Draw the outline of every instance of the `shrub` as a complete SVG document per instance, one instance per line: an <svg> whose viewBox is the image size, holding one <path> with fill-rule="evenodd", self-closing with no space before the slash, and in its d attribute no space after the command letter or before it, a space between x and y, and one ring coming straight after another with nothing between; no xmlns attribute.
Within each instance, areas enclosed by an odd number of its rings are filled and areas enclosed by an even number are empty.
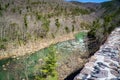
<svg viewBox="0 0 120 80"><path fill-rule="evenodd" d="M60 26L60 24L58 19L55 19L55 24L57 27L58 29Z"/></svg>
<svg viewBox="0 0 120 80"><path fill-rule="evenodd" d="M57 80L57 73L56 69L57 65L56 64L57 60L56 55L56 50L54 46L52 45L48 48L48 52L50 53L48 53L46 58L45 59L45 64L41 67L40 72L41 74L35 77L36 80L47 80L45 79L52 80Z"/></svg>
<svg viewBox="0 0 120 80"><path fill-rule="evenodd" d="M28 26L27 19L27 15L25 15L24 18L24 24L27 29Z"/></svg>
<svg viewBox="0 0 120 80"><path fill-rule="evenodd" d="M68 27L66 25L65 29L68 34L70 31Z"/></svg>
<svg viewBox="0 0 120 80"><path fill-rule="evenodd" d="M96 37L96 33L99 29L101 26L100 22L98 21L100 20L96 20L95 22L94 20L91 26L92 27L90 31L88 33L89 38L90 37L94 37L95 38Z"/></svg>
<svg viewBox="0 0 120 80"><path fill-rule="evenodd" d="M19 10L19 14L22 14L22 10Z"/></svg>
<svg viewBox="0 0 120 80"><path fill-rule="evenodd" d="M74 32L75 28L74 29L74 25L72 25L72 32Z"/></svg>
<svg viewBox="0 0 120 80"><path fill-rule="evenodd" d="M37 20L41 20L42 16L41 14L37 12L36 15Z"/></svg>
<svg viewBox="0 0 120 80"><path fill-rule="evenodd" d="M52 32L51 36L52 34L52 38L55 38L55 36Z"/></svg>
<svg viewBox="0 0 120 80"><path fill-rule="evenodd" d="M2 14L3 8L1 4L0 5L0 16L4 15Z"/></svg>
<svg viewBox="0 0 120 80"><path fill-rule="evenodd" d="M112 20L112 17L108 15L104 17L104 21L103 25L104 29L104 34L108 34L109 32L109 28L111 25L110 24Z"/></svg>
<svg viewBox="0 0 120 80"><path fill-rule="evenodd" d="M0 45L0 50L3 50L1 49L5 50L6 48L7 47L3 44Z"/></svg>
<svg viewBox="0 0 120 80"><path fill-rule="evenodd" d="M6 10L8 8L10 4L9 3L5 5Z"/></svg>
<svg viewBox="0 0 120 80"><path fill-rule="evenodd" d="M45 31L48 32L49 30L49 28L50 20L46 19L45 17L44 20L41 22L43 22L42 26Z"/></svg>
<svg viewBox="0 0 120 80"><path fill-rule="evenodd" d="M16 11L16 9L14 8L12 8L12 12L15 13Z"/></svg>
<svg viewBox="0 0 120 80"><path fill-rule="evenodd" d="M0 16L2 16L3 15L1 10L0 12Z"/></svg>

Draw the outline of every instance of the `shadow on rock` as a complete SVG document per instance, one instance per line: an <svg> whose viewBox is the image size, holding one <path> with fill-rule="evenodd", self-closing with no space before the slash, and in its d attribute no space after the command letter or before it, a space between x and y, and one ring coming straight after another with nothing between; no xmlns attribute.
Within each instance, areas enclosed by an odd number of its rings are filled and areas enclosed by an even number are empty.
<svg viewBox="0 0 120 80"><path fill-rule="evenodd" d="M77 73L78 75L83 68L81 68L77 70L72 73L65 78L64 80L73 80L76 75L77 77Z"/></svg>

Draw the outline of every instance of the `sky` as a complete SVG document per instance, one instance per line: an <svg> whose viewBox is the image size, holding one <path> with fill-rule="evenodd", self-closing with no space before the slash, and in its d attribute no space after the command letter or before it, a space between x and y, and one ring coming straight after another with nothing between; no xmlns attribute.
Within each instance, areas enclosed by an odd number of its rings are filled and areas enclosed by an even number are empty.
<svg viewBox="0 0 120 80"><path fill-rule="evenodd" d="M65 0L68 1L73 1L86 2L94 2L98 3L107 1L111 1L109 0Z"/></svg>

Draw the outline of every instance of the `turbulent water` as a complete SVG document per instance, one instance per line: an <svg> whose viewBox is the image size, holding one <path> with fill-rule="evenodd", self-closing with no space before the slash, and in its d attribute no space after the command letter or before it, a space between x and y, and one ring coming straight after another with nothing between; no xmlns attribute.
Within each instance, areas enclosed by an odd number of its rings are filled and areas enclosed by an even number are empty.
<svg viewBox="0 0 120 80"><path fill-rule="evenodd" d="M86 63L84 68L82 70L74 79L75 80L120 80L120 27L119 27L115 29L110 35L104 45L102 45L98 51L93 55L95 56L92 56L88 63Z"/></svg>

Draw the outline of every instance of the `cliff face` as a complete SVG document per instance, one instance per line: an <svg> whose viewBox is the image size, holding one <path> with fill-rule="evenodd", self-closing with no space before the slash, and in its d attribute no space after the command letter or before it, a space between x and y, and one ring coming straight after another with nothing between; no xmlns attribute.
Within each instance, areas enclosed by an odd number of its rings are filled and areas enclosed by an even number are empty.
<svg viewBox="0 0 120 80"><path fill-rule="evenodd" d="M100 18L93 22L92 27L90 31L89 33L88 31L88 37L91 42L88 42L88 50L92 56L94 53L94 56L92 57L91 58L87 64L85 64L85 66L83 70L81 71L79 75L74 78L74 80L80 80L78 79L87 80L91 79L94 80L106 80L104 79L113 80L119 80L120 76L119 68L120 60L119 62L120 58L119 54L120 52L120 39L119 41L120 37L120 21L119 23L120 19L120 2L119 0L115 0L113 1L101 3L101 8L99 8L98 13L100 9L100 11L103 11L102 15L100 15ZM109 35L110 33L110 37ZM105 45L104 43L105 41ZM119 28L116 28L117 27Z"/></svg>
<svg viewBox="0 0 120 80"><path fill-rule="evenodd" d="M116 0L112 1L101 3L101 6L98 8L96 13L95 14L100 17L98 18L94 21L93 22L91 25L91 29L88 33L88 37L91 42L88 43L88 48L91 55L93 55L106 40L108 36L111 32L113 30L118 26L120 26L120 22L118 21L120 21L120 17L118 16L120 16L119 12L120 14L120 1L119 1ZM98 46L95 46L96 45Z"/></svg>
<svg viewBox="0 0 120 80"><path fill-rule="evenodd" d="M120 27L119 27L115 29L109 36L107 40L94 55L90 58L88 63L86 63L83 69L74 79L75 80L107 80L105 79L110 80L119 80L120 78L120 65L119 67L120 61Z"/></svg>

